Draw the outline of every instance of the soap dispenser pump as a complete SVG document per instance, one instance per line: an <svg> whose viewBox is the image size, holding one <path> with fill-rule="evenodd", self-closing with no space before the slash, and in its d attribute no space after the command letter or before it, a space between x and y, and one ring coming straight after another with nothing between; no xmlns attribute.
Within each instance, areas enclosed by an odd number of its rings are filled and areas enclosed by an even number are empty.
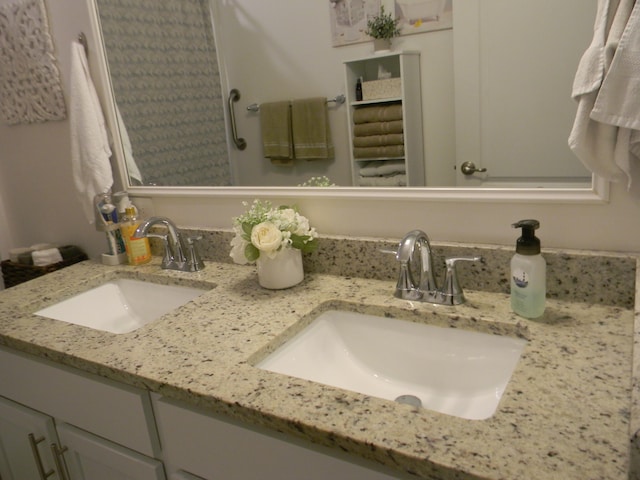
<svg viewBox="0 0 640 480"><path fill-rule="evenodd" d="M539 239L535 235L535 230L539 228L540 224L538 220L528 219L511 224L513 228L522 228L522 234L516 241L516 252L511 261L511 307L516 314L531 319L539 317L544 313L546 296L546 263L540 252L541 248Z"/></svg>

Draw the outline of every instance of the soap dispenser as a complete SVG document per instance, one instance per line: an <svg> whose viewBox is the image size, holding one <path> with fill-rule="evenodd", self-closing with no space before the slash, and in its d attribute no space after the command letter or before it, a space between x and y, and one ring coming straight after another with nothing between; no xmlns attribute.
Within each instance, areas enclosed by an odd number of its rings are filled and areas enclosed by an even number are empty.
<svg viewBox="0 0 640 480"><path fill-rule="evenodd" d="M511 261L511 307L516 314L531 319L539 317L544 313L546 294L546 263L540 252L541 248L540 241L535 235L535 230L539 228L540 224L537 220L529 219L512 224L512 228L522 228L522 233L516 243L516 252Z"/></svg>

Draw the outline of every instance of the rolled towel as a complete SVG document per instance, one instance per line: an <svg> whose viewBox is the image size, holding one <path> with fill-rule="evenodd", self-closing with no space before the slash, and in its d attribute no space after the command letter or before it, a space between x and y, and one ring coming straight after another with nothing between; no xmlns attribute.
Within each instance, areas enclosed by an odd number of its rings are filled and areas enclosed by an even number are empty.
<svg viewBox="0 0 640 480"><path fill-rule="evenodd" d="M370 177L377 176L388 176L402 173L402 174L406 173L406 166L404 160L400 161L393 161L384 160L380 161L365 162L361 167L358 173L362 176Z"/></svg>
<svg viewBox="0 0 640 480"><path fill-rule="evenodd" d="M386 187L401 186L407 186L407 178L405 174L398 174L398 175L375 177L359 177L359 186L382 186Z"/></svg>
<svg viewBox="0 0 640 480"><path fill-rule="evenodd" d="M356 147L352 150L355 158L385 158L404 157L404 145L390 145L392 146L370 147Z"/></svg>
<svg viewBox="0 0 640 480"><path fill-rule="evenodd" d="M358 136L354 137L353 142L354 147L373 147L391 145L400 145L404 144L404 138L403 134L388 134L384 135Z"/></svg>
<svg viewBox="0 0 640 480"><path fill-rule="evenodd" d="M35 266L44 266L56 263L63 261L62 256L58 248L52 248L50 249L33 251L32 254L33 262Z"/></svg>
<svg viewBox="0 0 640 480"><path fill-rule="evenodd" d="M402 104L390 104L388 105L380 105L361 107L354 110L353 116L353 120L355 124L378 122L385 122L389 121L402 120Z"/></svg>
<svg viewBox="0 0 640 480"><path fill-rule="evenodd" d="M403 133L403 120L393 120L395 121L382 122L378 122L359 124L354 125L354 131L353 129L354 136L364 136Z"/></svg>

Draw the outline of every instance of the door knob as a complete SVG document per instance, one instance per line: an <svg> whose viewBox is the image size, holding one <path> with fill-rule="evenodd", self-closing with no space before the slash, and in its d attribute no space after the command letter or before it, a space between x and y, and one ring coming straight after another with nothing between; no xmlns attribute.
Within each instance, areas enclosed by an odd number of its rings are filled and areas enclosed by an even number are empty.
<svg viewBox="0 0 640 480"><path fill-rule="evenodd" d="M475 164L473 162L467 161L461 164L461 172L465 175L471 175L475 173L487 172L487 168L476 168Z"/></svg>

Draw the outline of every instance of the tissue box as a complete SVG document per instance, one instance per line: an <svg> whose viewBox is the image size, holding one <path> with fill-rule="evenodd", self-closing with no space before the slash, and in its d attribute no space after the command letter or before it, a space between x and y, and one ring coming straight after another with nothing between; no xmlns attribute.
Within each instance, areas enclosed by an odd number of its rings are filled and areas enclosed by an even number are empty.
<svg viewBox="0 0 640 480"><path fill-rule="evenodd" d="M400 98L402 93L401 86L401 78L391 78L389 79L371 81L366 81L362 83L363 100L369 100L393 98Z"/></svg>

